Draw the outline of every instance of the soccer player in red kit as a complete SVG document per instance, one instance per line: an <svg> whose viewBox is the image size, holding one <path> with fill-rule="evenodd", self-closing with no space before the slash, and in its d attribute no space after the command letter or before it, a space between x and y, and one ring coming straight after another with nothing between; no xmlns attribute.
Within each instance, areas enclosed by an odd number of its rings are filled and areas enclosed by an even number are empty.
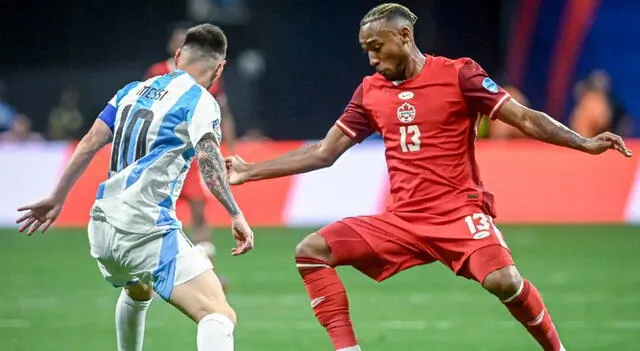
<svg viewBox="0 0 640 351"><path fill-rule="evenodd" d="M215 248L211 240L211 234L205 219L205 207L207 195L200 179L200 174L197 162L194 161L191 166L186 176L180 198L187 201L191 210L191 221L194 232L193 239L196 243L204 248L210 258L213 259ZM233 153L235 142L235 125L226 94L223 89L222 83L222 79L218 79L208 90L216 99L221 109L222 121L221 125L223 138L229 153ZM149 67L146 71L144 79L150 78L154 76L167 74L175 69L174 55L178 49L182 47L188 30L190 26L186 24L179 24L174 27L170 38L167 44L167 48L170 58L156 63ZM223 279L223 284L226 289L226 283Z"/></svg>
<svg viewBox="0 0 640 351"><path fill-rule="evenodd" d="M371 10L361 21L359 40L377 73L365 78L357 88L345 111L321 142L309 145L273 160L252 164L247 163L237 156L226 158L233 184L306 172L329 166L350 147L378 131L383 137L391 186L392 204L380 215L350 217L331 224L307 236L296 248L296 263L309 294L316 317L326 329L336 350L347 351L359 350L349 313L348 301L344 286L333 267L349 264L377 281L382 281L410 267L441 261L456 274L476 281L498 298L535 339L543 350L554 351L564 350L557 331L537 289L518 272L504 238L494 223L495 212L493 195L483 186L474 154L477 121L483 116L501 120L542 141L594 154L614 148L629 158L631 154L619 136L608 133L585 139L543 113L521 106L492 80L478 64L469 58L451 59L422 54L414 42L413 27L418 18L406 7L396 4L382 4Z"/></svg>

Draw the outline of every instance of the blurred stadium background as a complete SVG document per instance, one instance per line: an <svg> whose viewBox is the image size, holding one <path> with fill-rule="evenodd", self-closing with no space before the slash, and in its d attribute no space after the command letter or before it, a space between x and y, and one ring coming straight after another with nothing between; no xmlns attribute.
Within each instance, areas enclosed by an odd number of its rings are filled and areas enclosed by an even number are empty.
<svg viewBox="0 0 640 351"><path fill-rule="evenodd" d="M7 1L0 6L0 227L0 265L5 269L0 287L0 351L61 350L114 350L113 306L118 293L103 281L89 254L84 227L98 182L106 175L107 149L101 152L71 194L58 224L49 235L26 238L14 231L15 207L48 194L79 138L115 91L130 80L140 80L151 64L168 58L167 43L177 22L213 22L226 30L230 44L224 83L240 140L234 151L248 160L267 159L322 136L342 110L362 76L371 72L356 40L359 17L381 1L136 0L132 1L71 0L60 2ZM477 153L485 183L497 194L499 220L522 272L539 286L570 350L640 350L640 169L637 158L627 160L615 154L591 157L529 141L503 125L483 123ZM424 52L452 57L471 56L523 103L544 110L588 137L608 129L623 135L637 155L640 151L639 79L640 2L620 0L402 0L418 15L417 40ZM304 234L343 216L378 212L387 204L387 183L381 141L375 136L351 150L329 170L234 188L249 221L256 225L257 249L245 257L231 258L226 216L214 200L208 203L207 218L216 228L212 234L218 247L217 271L231 280L230 300L238 311L237 350L330 350L329 342L313 316L292 260L294 245ZM536 346L500 305L473 283L456 278L440 265L416 268L378 285L350 269L340 269L350 293L355 324L365 350L536 350ZM195 349L194 325L163 303L155 303L149 314L146 348L156 350ZM188 227L189 213L181 202L178 213Z"/></svg>

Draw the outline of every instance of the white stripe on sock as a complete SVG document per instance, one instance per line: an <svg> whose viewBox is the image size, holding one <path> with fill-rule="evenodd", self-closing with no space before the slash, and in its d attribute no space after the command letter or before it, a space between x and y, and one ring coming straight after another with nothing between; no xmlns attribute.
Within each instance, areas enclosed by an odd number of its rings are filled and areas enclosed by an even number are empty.
<svg viewBox="0 0 640 351"><path fill-rule="evenodd" d="M524 285L524 280L521 280L521 282L520 286L517 291L514 295L507 299L502 301L503 303L507 303L511 302L517 298L521 293L523 289Z"/></svg>
<svg viewBox="0 0 640 351"><path fill-rule="evenodd" d="M361 351L361 350L359 346L360 345L356 345L351 347L345 348L343 348L335 351Z"/></svg>
<svg viewBox="0 0 640 351"><path fill-rule="evenodd" d="M312 264L298 263L297 262L296 267L301 268L330 268L332 267L326 264Z"/></svg>
<svg viewBox="0 0 640 351"><path fill-rule="evenodd" d="M541 323L545 315L545 311L544 310L531 322L527 322L527 325L532 326L533 326L537 325Z"/></svg>

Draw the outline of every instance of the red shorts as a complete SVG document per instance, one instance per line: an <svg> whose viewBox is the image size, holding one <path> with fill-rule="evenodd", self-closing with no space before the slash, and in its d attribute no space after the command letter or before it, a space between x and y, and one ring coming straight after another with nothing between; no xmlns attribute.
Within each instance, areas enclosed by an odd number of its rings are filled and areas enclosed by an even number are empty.
<svg viewBox="0 0 640 351"><path fill-rule="evenodd" d="M489 273L514 264L509 250L500 231L495 225L492 217L482 212L472 213L468 216L447 221L442 224L432 224L414 215L404 215L386 212L381 215L350 217L321 228L318 232L326 240L332 251L333 260L332 265L351 265L376 281L382 281L402 271L414 266L428 264L437 260L445 264L457 274L482 283Z"/></svg>
<svg viewBox="0 0 640 351"><path fill-rule="evenodd" d="M204 187L201 181L201 177L199 167L196 161L193 161L189 170L188 170L180 196L180 198L184 199L188 201L205 201L207 197Z"/></svg>

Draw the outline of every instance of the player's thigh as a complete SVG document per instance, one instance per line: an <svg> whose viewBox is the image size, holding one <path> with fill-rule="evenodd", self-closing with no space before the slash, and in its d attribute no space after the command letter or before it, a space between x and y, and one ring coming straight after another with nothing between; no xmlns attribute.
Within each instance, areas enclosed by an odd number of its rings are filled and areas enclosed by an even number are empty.
<svg viewBox="0 0 640 351"><path fill-rule="evenodd" d="M382 281L405 269L418 265L432 262L435 259L412 244L411 240L414 236L411 231L411 226L389 214L385 213L380 215L369 216L349 217L322 228L318 232L326 241L331 251L332 265L336 266L347 265L352 266L377 281Z"/></svg>
<svg viewBox="0 0 640 351"><path fill-rule="evenodd" d="M234 311L229 305L225 296L220 282L213 270L207 270L190 280L174 287L172 292L169 298L169 302L190 318L197 323L208 314L219 313L226 315L235 323L237 318Z"/></svg>
<svg viewBox="0 0 640 351"><path fill-rule="evenodd" d="M482 212L478 212L453 220L447 224L429 227L426 231L428 237L424 240L430 251L442 262L457 274L482 283L488 274L496 270L513 265L510 251L502 234L495 224L492 217Z"/></svg>
<svg viewBox="0 0 640 351"><path fill-rule="evenodd" d="M144 283L152 287L156 293L164 299L168 301L175 287L195 278L204 272L213 268L211 263L201 247L193 245L181 229L173 229L166 232L138 235L125 235L119 236L119 240L113 245L117 247L117 258L129 269L130 273Z"/></svg>
<svg viewBox="0 0 640 351"><path fill-rule="evenodd" d="M91 256L96 260L99 269L104 279L117 288L124 287L128 285L136 283L138 279L132 275L125 265L117 259L116 251L113 244L117 240L118 232L114 227L105 221L91 219L88 224L88 236Z"/></svg>

